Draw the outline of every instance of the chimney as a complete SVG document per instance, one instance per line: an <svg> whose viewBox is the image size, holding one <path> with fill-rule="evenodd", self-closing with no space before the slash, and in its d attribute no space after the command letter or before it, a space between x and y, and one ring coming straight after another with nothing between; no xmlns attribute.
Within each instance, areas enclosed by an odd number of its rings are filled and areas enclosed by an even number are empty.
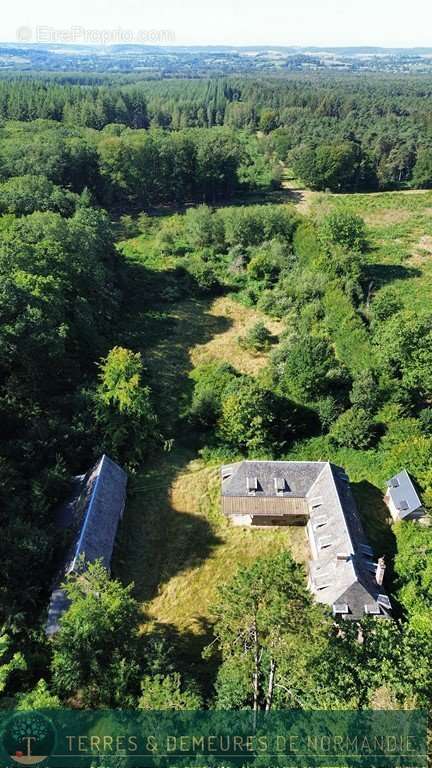
<svg viewBox="0 0 432 768"><path fill-rule="evenodd" d="M380 557L378 560L376 570L376 582L380 587L383 583L384 577L386 567L384 557Z"/></svg>

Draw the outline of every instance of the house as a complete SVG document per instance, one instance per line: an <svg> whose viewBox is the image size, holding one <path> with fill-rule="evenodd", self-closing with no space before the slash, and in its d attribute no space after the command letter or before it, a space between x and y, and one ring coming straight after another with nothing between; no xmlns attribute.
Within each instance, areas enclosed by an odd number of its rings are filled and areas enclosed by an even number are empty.
<svg viewBox="0 0 432 768"><path fill-rule="evenodd" d="M385 568L383 557L375 563L373 551L367 541L350 487L349 479L344 470L328 462L312 462L245 461L221 467L223 513L236 525L261 526L306 525L311 555L309 563L309 587L317 601L331 607L335 618L357 620L367 615L390 617L391 603L383 587Z"/></svg>
<svg viewBox="0 0 432 768"><path fill-rule="evenodd" d="M122 518L126 499L127 476L123 469L104 454L92 469L85 475L74 478L72 496L58 511L57 522L59 527L68 531L71 542L56 578L49 605L46 633L50 637L59 630L59 619L68 607L67 597L61 586L66 576L74 572L82 561L90 563L100 559L109 571L119 522Z"/></svg>
<svg viewBox="0 0 432 768"><path fill-rule="evenodd" d="M388 507L394 521L407 520L418 520L425 517L426 513L412 480L404 468L400 473L390 479L387 483L387 491L384 497L384 500Z"/></svg>

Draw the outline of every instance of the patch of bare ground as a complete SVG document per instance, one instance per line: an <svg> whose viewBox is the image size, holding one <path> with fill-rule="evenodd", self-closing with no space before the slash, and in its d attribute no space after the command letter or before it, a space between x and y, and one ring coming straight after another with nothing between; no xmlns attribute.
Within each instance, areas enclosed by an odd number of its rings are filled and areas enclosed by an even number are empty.
<svg viewBox="0 0 432 768"><path fill-rule="evenodd" d="M387 226L404 223L412 217L412 212L402 209L384 209L367 213L363 217L366 223L371 226Z"/></svg>
<svg viewBox="0 0 432 768"><path fill-rule="evenodd" d="M284 179L281 184L282 188L286 194L286 202L295 204L298 211L306 216L309 213L312 205L321 193L302 187L294 183L288 179Z"/></svg>
<svg viewBox="0 0 432 768"><path fill-rule="evenodd" d="M279 321L270 319L260 311L240 304L227 296L216 299L208 311L208 315L222 316L228 319L229 323L226 330L218 334L205 343L196 345L191 351L191 360L194 366L212 359L222 360L228 362L241 373L255 375L267 364L268 354L254 354L241 348L238 341L240 336L244 336L247 331L259 321L263 321L270 332L276 337L280 335L284 328L283 324Z"/></svg>
<svg viewBox="0 0 432 768"><path fill-rule="evenodd" d="M427 235L423 235L420 239L415 248L409 259L408 258L409 263L415 266L420 266L431 260L432 254L432 236Z"/></svg>

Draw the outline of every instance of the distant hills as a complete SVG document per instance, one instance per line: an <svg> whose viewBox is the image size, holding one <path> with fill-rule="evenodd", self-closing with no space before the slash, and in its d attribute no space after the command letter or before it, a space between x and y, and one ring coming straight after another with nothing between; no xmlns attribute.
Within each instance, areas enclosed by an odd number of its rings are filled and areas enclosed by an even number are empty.
<svg viewBox="0 0 432 768"><path fill-rule="evenodd" d="M358 72L364 71L432 73L432 47L394 48L367 46L356 47L302 46L196 46L124 44L102 45L16 43L0 43L0 73L5 74L17 72L62 72L127 73L142 74L155 77L192 76L198 77L249 72L282 73L286 72L335 71Z"/></svg>

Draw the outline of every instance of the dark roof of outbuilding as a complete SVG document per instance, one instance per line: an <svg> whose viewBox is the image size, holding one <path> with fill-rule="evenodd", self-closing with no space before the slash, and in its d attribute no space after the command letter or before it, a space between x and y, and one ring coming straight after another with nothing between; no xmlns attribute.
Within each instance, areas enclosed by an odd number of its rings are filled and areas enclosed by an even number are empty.
<svg viewBox="0 0 432 768"><path fill-rule="evenodd" d="M415 487L407 471L404 468L401 472L390 479L387 484L389 494L398 512L399 519L403 519L415 511L422 507L422 503L418 495Z"/></svg>
<svg viewBox="0 0 432 768"><path fill-rule="evenodd" d="M100 559L106 568L110 567L118 525L125 507L127 476L123 469L104 454L92 470L86 475L74 479L74 493L58 512L57 519L61 526L70 528L73 535L73 540L56 580L50 603L46 631L50 636L59 629L58 619L67 608L67 599L60 587L66 576L75 570L80 559L86 562L93 562Z"/></svg>
<svg viewBox="0 0 432 768"><path fill-rule="evenodd" d="M88 478L84 488L85 500L85 507L81 525L71 550L67 567L67 572L73 571L80 557L84 557L87 562L92 562L100 558L109 570L119 521L122 515L125 503L126 493L127 476L123 469L111 460L108 456L104 455Z"/></svg>

